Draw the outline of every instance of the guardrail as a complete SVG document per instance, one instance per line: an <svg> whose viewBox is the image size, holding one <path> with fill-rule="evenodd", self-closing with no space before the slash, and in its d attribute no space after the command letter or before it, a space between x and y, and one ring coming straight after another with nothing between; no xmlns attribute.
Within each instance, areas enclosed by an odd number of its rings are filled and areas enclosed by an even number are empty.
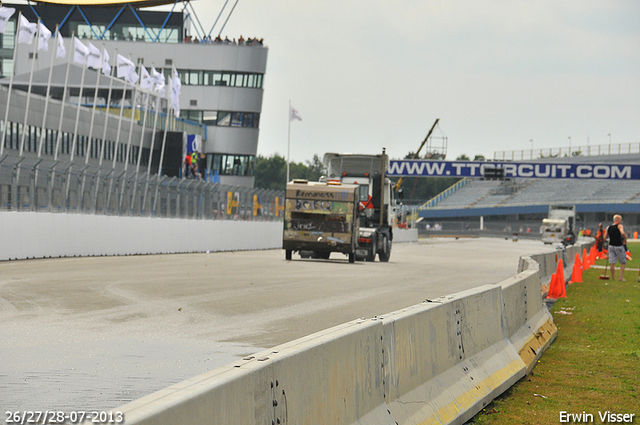
<svg viewBox="0 0 640 425"><path fill-rule="evenodd" d="M640 153L640 143L625 143L623 144L606 144L553 148L529 149L506 151L498 151L494 152L493 160L510 160L514 161L521 160L531 160L545 158L559 158L564 157L587 156L614 155Z"/></svg>
<svg viewBox="0 0 640 425"><path fill-rule="evenodd" d="M556 251L521 258L518 275L499 283L432 300L372 319L359 319L262 352L167 388L114 410L123 412L127 424L208 424L212 423L275 424L300 423L327 424L462 424L527 373L557 334L552 318L541 301L541 280L546 278L557 258ZM569 258L584 246L576 246L567 252Z"/></svg>
<svg viewBox="0 0 640 425"><path fill-rule="evenodd" d="M94 169L78 164L66 164L29 158L23 158L12 163L8 161L0 162L0 211L64 212L115 216L205 219L230 219L264 221L282 220L285 191L247 188L173 177L150 175L145 172L137 172L118 169Z"/></svg>

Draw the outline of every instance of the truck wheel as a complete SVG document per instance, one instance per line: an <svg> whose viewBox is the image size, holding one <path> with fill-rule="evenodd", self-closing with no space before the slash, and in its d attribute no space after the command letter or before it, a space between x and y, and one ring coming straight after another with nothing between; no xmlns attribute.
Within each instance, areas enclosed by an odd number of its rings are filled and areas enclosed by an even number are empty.
<svg viewBox="0 0 640 425"><path fill-rule="evenodd" d="M318 258L323 259L329 259L330 257L330 252L318 252L317 254Z"/></svg>
<svg viewBox="0 0 640 425"><path fill-rule="evenodd" d="M377 242L374 235L372 235L371 242L371 247L369 251L368 250L368 255L366 259L368 261L374 262L375 260L376 254L376 250Z"/></svg>
<svg viewBox="0 0 640 425"><path fill-rule="evenodd" d="M386 235L382 235L382 250L378 253L379 259L382 262L388 262L390 257L391 251L391 244Z"/></svg>
<svg viewBox="0 0 640 425"><path fill-rule="evenodd" d="M355 263L355 253L353 252L348 254L348 259L349 263Z"/></svg>
<svg viewBox="0 0 640 425"><path fill-rule="evenodd" d="M286 250L285 253L285 259L288 260L292 260L292 250Z"/></svg>

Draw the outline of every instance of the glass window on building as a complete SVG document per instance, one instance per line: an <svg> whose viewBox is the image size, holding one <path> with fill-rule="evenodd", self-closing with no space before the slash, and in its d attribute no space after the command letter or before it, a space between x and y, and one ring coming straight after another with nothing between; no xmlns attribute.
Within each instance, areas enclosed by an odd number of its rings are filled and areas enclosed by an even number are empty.
<svg viewBox="0 0 640 425"><path fill-rule="evenodd" d="M252 113L245 113L243 114L242 125L244 127L252 127L253 115Z"/></svg>
<svg viewBox="0 0 640 425"><path fill-rule="evenodd" d="M251 155L214 154L207 154L207 171L214 173L217 171L219 175L255 176L255 156Z"/></svg>
<svg viewBox="0 0 640 425"><path fill-rule="evenodd" d="M188 71L188 82L185 84L192 85L202 85L202 77L203 71L199 71L191 70L192 71Z"/></svg>
<svg viewBox="0 0 640 425"><path fill-rule="evenodd" d="M214 126L217 125L217 111L203 111L203 118L202 123L206 125Z"/></svg>
<svg viewBox="0 0 640 425"><path fill-rule="evenodd" d="M239 112L233 112L231 115L231 126L234 127L240 127L242 126L243 118L243 113Z"/></svg>
<svg viewBox="0 0 640 425"><path fill-rule="evenodd" d="M217 125L220 126L230 126L231 122L231 113L226 111L219 111L218 114L217 121Z"/></svg>
<svg viewBox="0 0 640 425"><path fill-rule="evenodd" d="M246 76L243 74L236 74L235 77L235 86L238 87L243 87L244 85L244 81Z"/></svg>
<svg viewBox="0 0 640 425"><path fill-rule="evenodd" d="M219 85L226 86L230 86L232 85L231 78L231 74L227 73L222 73L220 79L220 84L216 84Z"/></svg>
<svg viewBox="0 0 640 425"><path fill-rule="evenodd" d="M247 77L247 87L255 87L255 74L249 74L245 77Z"/></svg>
<svg viewBox="0 0 640 425"><path fill-rule="evenodd" d="M199 123L202 123L203 111L199 110L181 110L180 113L180 118L191 121Z"/></svg>

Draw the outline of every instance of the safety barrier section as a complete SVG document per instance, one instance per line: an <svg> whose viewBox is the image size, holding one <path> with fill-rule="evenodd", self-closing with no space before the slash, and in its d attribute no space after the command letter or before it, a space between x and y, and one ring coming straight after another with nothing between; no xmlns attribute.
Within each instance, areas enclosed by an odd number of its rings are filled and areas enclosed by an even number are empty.
<svg viewBox="0 0 640 425"><path fill-rule="evenodd" d="M174 219L166 218L136 217L125 217L78 214L21 212L0 212L0 260L55 257L148 254L267 249L280 248L282 244L282 222L274 221L261 222L255 221Z"/></svg>
<svg viewBox="0 0 640 425"><path fill-rule="evenodd" d="M418 229L415 228L411 229L407 229L395 228L393 231L393 243L408 242L418 242Z"/></svg>
<svg viewBox="0 0 640 425"><path fill-rule="evenodd" d="M363 418L369 417L390 416L381 405L384 399L383 386L383 332L382 321L357 320L294 341L240 360L230 365L190 379L135 401L117 410L124 412L125 424L173 425L178 424L339 424L364 423L393 424L393 421L357 422Z"/></svg>
<svg viewBox="0 0 640 425"><path fill-rule="evenodd" d="M577 244L562 250L520 257L517 275L500 283L504 302L504 323L508 337L527 367L527 372L531 371L542 354L555 339L557 335L557 329L549 312L543 305L541 294L541 282L547 282L552 274L557 270L558 259L563 259L564 273L566 277L570 276L576 252L580 254L583 249L588 249L594 244L593 240L589 238L581 241Z"/></svg>
<svg viewBox="0 0 640 425"><path fill-rule="evenodd" d="M389 410L397 424L461 424L475 415L479 410L525 375L525 365L506 337L502 324L502 299L500 286L487 285L478 288L434 300L383 316L385 333L386 399Z"/></svg>
<svg viewBox="0 0 640 425"><path fill-rule="evenodd" d="M213 423L371 425L462 424L526 374L557 333L551 316L541 300L541 279L552 267L557 252L550 252L521 258L518 275L494 285L487 285L432 300L371 319L359 319L247 357L232 364L177 384L116 409L124 414L125 424L164 425L174 424L201 425ZM577 252L584 246L576 246L572 251Z"/></svg>
<svg viewBox="0 0 640 425"><path fill-rule="evenodd" d="M541 291L539 264L529 257L520 257L527 268L516 276L501 282L504 305L503 312L505 330L512 344L527 367L527 372L531 371L542 354L557 336L557 329L549 312L543 305Z"/></svg>

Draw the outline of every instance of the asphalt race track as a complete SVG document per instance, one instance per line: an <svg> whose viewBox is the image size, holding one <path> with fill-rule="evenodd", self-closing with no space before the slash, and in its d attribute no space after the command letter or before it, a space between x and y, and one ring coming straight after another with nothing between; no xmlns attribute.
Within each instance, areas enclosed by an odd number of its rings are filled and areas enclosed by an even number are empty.
<svg viewBox="0 0 640 425"><path fill-rule="evenodd" d="M485 284L492 284L516 274L519 256L549 250L539 241L492 239L448 239L444 238L394 245L390 263L348 263L346 255L332 254L331 260L302 260L294 254L293 261L285 261L282 250L114 257L70 258L0 262L0 334L3 340L0 355L0 411L51 410L70 411L113 408L182 380L224 365L237 358L361 317L373 317L440 296Z"/></svg>

